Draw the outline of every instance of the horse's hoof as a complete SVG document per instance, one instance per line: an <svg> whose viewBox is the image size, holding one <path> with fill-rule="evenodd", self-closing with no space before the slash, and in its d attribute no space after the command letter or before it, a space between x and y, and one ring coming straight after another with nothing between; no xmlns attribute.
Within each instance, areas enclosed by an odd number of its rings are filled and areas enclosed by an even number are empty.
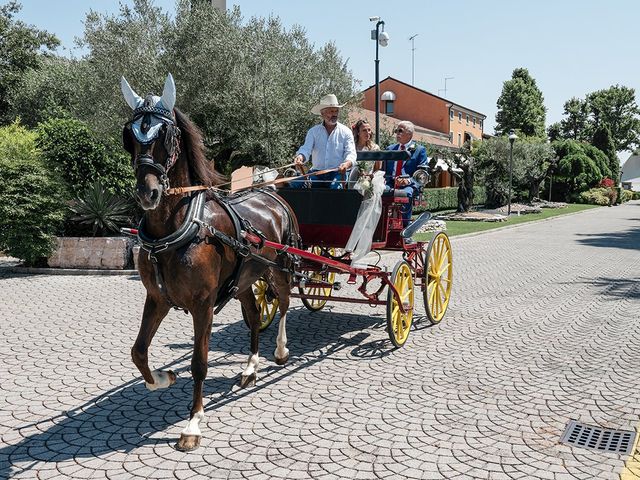
<svg viewBox="0 0 640 480"><path fill-rule="evenodd" d="M240 385L241 388L245 388L255 386L256 382L256 375L254 372L253 374L247 375L243 375L241 376Z"/></svg>
<svg viewBox="0 0 640 480"><path fill-rule="evenodd" d="M200 446L201 436L199 435L190 435L182 434L175 447L179 451L186 452L195 450Z"/></svg>
<svg viewBox="0 0 640 480"><path fill-rule="evenodd" d="M281 358L279 358L275 357L275 360L276 364L281 366L286 364L287 363L289 359L289 355L287 354L285 357Z"/></svg>

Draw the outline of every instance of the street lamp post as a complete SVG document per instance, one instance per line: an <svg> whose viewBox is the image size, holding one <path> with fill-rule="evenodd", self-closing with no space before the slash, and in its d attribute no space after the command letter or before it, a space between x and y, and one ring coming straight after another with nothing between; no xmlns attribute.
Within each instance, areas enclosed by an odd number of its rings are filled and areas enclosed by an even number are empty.
<svg viewBox="0 0 640 480"><path fill-rule="evenodd" d="M550 164L551 163L549 171L550 175L549 190L549 202L551 202L552 198L552 188L553 174L557 165L559 162L559 157L555 157L551 160Z"/></svg>
<svg viewBox="0 0 640 480"><path fill-rule="evenodd" d="M515 130L511 130L508 138L510 143L510 151L509 174L508 198L508 205L507 216L510 216L511 210L511 196L512 182L513 160L513 146L516 139L518 138L514 131Z"/></svg>
<svg viewBox="0 0 640 480"><path fill-rule="evenodd" d="M389 36L384 30L384 24L386 23L377 16L373 17L370 17L370 21L376 21L376 29L371 31L371 38L376 41L375 70L375 140L376 144L379 144L379 115L380 105L379 82L379 46L388 46ZM380 31L380 27L382 27L382 31Z"/></svg>

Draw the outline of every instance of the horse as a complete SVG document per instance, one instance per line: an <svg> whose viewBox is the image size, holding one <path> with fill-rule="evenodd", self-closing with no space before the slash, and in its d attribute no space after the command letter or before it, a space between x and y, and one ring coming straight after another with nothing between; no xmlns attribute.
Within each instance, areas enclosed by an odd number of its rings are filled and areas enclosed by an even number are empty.
<svg viewBox="0 0 640 480"><path fill-rule="evenodd" d="M148 348L161 323L172 307L191 313L194 329L194 350L192 355L193 401L188 422L175 447L181 451L195 450L200 444L202 434L198 424L204 419L203 387L208 365L208 350L213 316L232 298L239 298L250 328L250 354L240 380L241 387L255 385L259 363L259 337L260 315L251 286L259 278L266 280L271 295L278 299L280 318L274 358L277 364L284 365L289 357L286 332L286 315L289 306L294 256L244 242L240 232L249 230L268 240L295 246L299 244L298 224L290 207L276 195L268 191L254 190L232 195L211 187L221 184L226 178L214 170L213 164L206 159L202 134L187 116L175 107L176 91L174 79L168 74L161 97L149 94L144 99L136 94L123 76L120 89L134 113L123 129L123 145L130 155L136 181L136 197L145 212L138 228L138 239L141 246L138 267L146 295L140 330L131 351L132 360L140 372L149 390L167 388L176 382L176 375L171 371L151 370L148 364Z"/></svg>

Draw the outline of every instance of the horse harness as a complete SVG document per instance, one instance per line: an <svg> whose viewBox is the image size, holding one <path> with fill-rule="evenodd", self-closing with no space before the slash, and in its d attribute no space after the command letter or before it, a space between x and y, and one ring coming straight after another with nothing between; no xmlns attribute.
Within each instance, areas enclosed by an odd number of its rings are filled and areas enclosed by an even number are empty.
<svg viewBox="0 0 640 480"><path fill-rule="evenodd" d="M284 268L251 250L252 246L259 252L264 244L265 236L262 232L252 226L248 220L240 216L233 206L231 201L252 191L247 191L234 195L225 196L213 191L214 200L225 212L230 218L234 226L235 237L230 236L203 221L206 201L206 191L198 191L190 199L188 209L183 223L177 230L164 238L154 239L145 234L145 223L144 216L140 223L137 234L141 249L147 252L154 269L156 284L170 306L176 309L183 309L187 314L187 309L178 305L169 297L159 264L158 254L178 249L194 241L202 228L209 232L210 236L205 236L204 241L209 243L216 241L233 249L236 254L236 262L233 273L225 282L220 290L222 293L217 296L214 313L217 314L238 292L238 282L244 267L250 258L271 267L290 272L290 269ZM294 246L300 246L300 238L294 227L294 223L289 210L283 200L271 191L264 189L251 190L267 195L278 202L283 208L286 214L288 223L287 234L287 244ZM255 235L261 240L257 243L250 242L245 236L247 232ZM290 255L285 252L278 252L279 255L283 254Z"/></svg>

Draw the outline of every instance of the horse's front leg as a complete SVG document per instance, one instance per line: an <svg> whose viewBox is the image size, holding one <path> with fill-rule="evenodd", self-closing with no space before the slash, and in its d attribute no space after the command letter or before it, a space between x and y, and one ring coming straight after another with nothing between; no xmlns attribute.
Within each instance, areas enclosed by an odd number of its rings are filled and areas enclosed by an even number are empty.
<svg viewBox="0 0 640 480"><path fill-rule="evenodd" d="M176 449L182 451L188 451L196 449L200 445L201 435L199 423L205 418L203 404L203 385L207 374L208 362L209 340L211 333L213 314L213 306L209 304L192 312L194 325L194 350L191 365L191 371L194 383L193 390L193 403L188 424L182 432L179 440L176 445Z"/></svg>
<svg viewBox="0 0 640 480"><path fill-rule="evenodd" d="M249 321L250 329L250 349L251 353L248 360L247 365L241 376L240 387L244 388L255 385L256 381L259 364L259 342L260 312L257 307L255 298L251 287L237 297L240 301Z"/></svg>
<svg viewBox="0 0 640 480"><path fill-rule="evenodd" d="M149 390L154 390L168 387L176 382L176 375L171 371L151 371L148 365L148 348L162 321L167 314L170 308L168 304L162 300L158 300L147 293L143 314L142 321L137 338L131 350L132 359L142 375Z"/></svg>

